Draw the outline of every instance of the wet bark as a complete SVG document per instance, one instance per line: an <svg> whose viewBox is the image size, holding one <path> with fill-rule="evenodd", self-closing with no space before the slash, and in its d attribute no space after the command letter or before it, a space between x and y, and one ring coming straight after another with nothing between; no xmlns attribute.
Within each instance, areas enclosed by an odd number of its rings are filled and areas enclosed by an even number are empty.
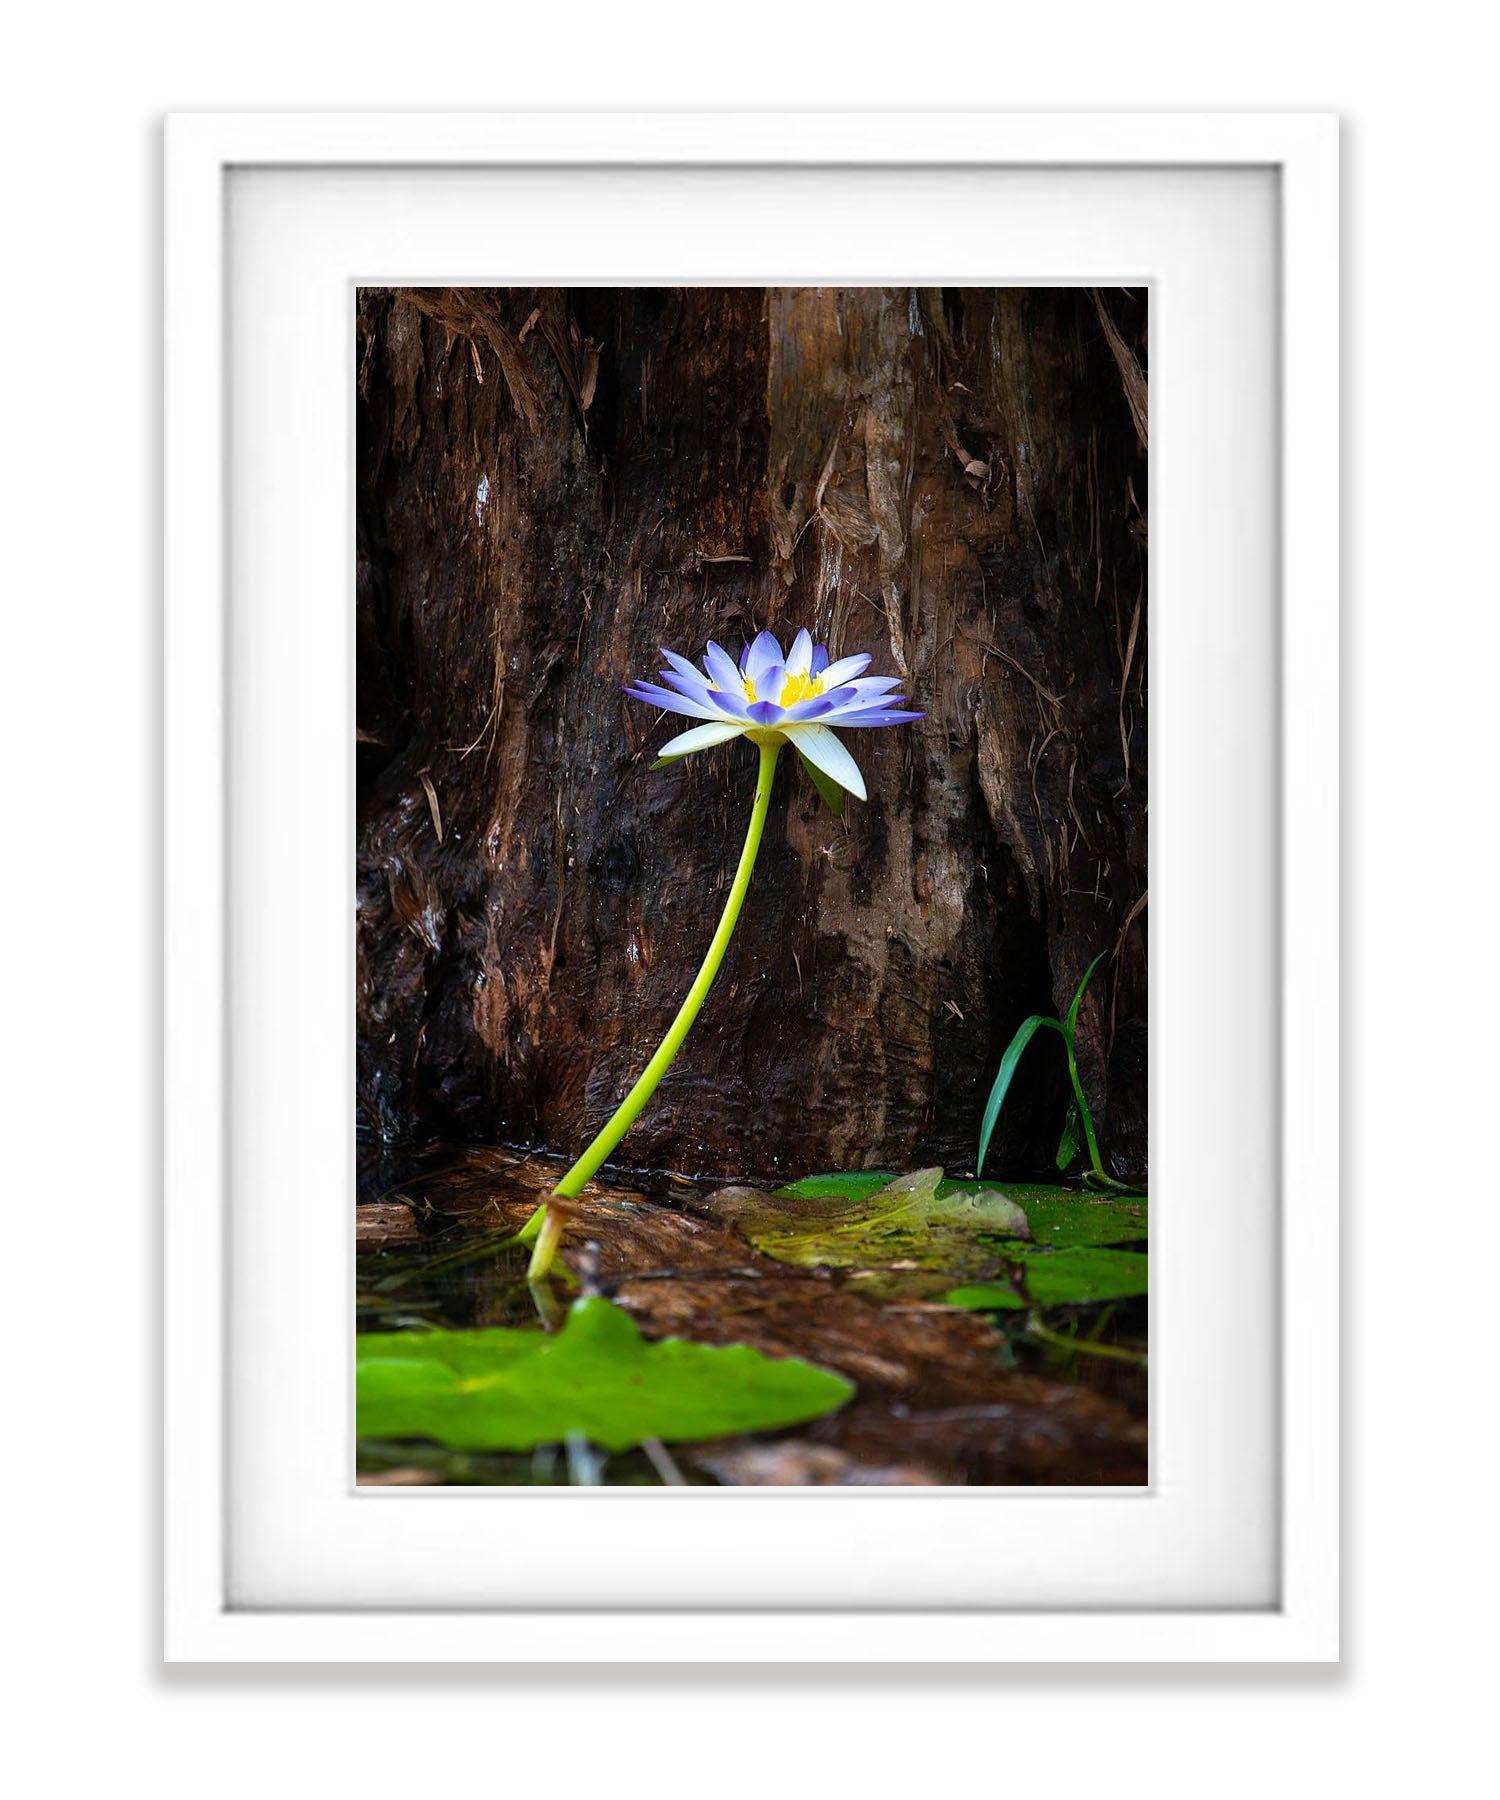
<svg viewBox="0 0 1500 1800"><path fill-rule="evenodd" d="M377 1141L506 1141L577 1151L602 1123L654 1048L698 965L736 860L753 790L754 753L740 741L650 773L665 727L620 686L659 667L660 645L696 656L709 636L734 648L759 626L814 635L908 677L920 724L849 736L871 792L836 822L785 757L749 906L699 1025L620 1154L623 1163L758 1179L816 1168L971 1164L981 1110L1003 1048L1028 1012L1063 1010L1090 959L1107 951L1080 1018L1080 1061L1109 1163L1143 1177L1146 1103L1145 298L1121 290L365 290L358 304L358 1098L360 1130ZM1061 1130L1067 1090L1056 1039L1045 1033L1025 1062L992 1152L997 1169L1046 1166Z"/></svg>

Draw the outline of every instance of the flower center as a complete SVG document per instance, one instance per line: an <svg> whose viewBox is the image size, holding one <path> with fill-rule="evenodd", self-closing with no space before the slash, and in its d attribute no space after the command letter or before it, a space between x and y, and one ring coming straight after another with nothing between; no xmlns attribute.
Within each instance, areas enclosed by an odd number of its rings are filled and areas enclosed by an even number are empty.
<svg viewBox="0 0 1500 1800"><path fill-rule="evenodd" d="M778 703L783 707L788 707L804 699L821 696L823 689L822 677L803 673L787 677Z"/></svg>
<svg viewBox="0 0 1500 1800"><path fill-rule="evenodd" d="M825 690L821 675L798 674L785 678L781 693L777 702L781 707L788 707L803 699L821 696ZM742 677L745 699L753 705L758 699L754 681L747 676ZM712 681L709 685L711 692L723 691Z"/></svg>

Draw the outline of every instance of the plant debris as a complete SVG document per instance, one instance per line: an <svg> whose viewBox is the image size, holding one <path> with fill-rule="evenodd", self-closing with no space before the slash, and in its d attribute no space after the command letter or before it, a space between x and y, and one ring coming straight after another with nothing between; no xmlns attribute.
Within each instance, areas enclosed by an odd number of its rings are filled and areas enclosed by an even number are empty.
<svg viewBox="0 0 1500 1800"><path fill-rule="evenodd" d="M1051 1372L1058 1358L1031 1344L1018 1310L972 1311L934 1300L887 1294L857 1267L780 1262L755 1246L741 1228L774 1210L802 1230L849 1207L847 1195L800 1192L811 1185L859 1181L867 1199L891 1185L890 1176L816 1177L779 1196L742 1186L705 1195L689 1184L661 1182L655 1195L592 1182L574 1204L563 1234L561 1258L588 1290L604 1295L631 1316L646 1339L675 1338L707 1346L745 1345L770 1358L796 1358L856 1383L857 1394L838 1413L770 1440L764 1434L679 1446L675 1454L688 1478L776 1485L838 1485L928 1479L950 1485L1133 1485L1146 1481L1145 1377L1135 1368L1064 1357L1066 1380ZM536 1304L524 1281L525 1252L505 1245L557 1178L559 1162L485 1149L401 1170L401 1189L422 1211L422 1239L361 1256L362 1317L379 1326L416 1323L471 1328L537 1324ZM1072 1191L1032 1189L1058 1210L1025 1203L1034 1231L1041 1217L1053 1235L1071 1212L1083 1237L1095 1229L1143 1235L1144 1204ZM511 1479L470 1460L449 1461L447 1480ZM945 1293L959 1283L936 1269L884 1273L890 1283L939 1281ZM651 1479L649 1464L612 1458L603 1479ZM1038 1244L996 1238L993 1261L1004 1270L1003 1244L1047 1262ZM733 1454L754 1447L802 1446L783 1457ZM939 1183L964 1201L969 1183Z"/></svg>

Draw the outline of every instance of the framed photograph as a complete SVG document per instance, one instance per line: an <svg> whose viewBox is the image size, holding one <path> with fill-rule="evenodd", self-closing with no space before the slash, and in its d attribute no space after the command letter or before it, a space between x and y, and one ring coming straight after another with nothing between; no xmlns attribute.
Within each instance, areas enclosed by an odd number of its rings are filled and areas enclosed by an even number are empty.
<svg viewBox="0 0 1500 1800"><path fill-rule="evenodd" d="M682 1661L787 1661L1327 1661L1338 1657L1337 931L1338 125L1326 115L177 115L167 132L167 1648L180 1661Z"/></svg>

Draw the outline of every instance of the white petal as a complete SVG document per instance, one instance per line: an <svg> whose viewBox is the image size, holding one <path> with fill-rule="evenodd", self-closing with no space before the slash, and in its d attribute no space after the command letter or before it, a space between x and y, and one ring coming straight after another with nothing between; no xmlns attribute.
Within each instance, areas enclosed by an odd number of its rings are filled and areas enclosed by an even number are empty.
<svg viewBox="0 0 1500 1800"><path fill-rule="evenodd" d="M724 723L703 725L689 730L669 740L658 752L658 758L665 760L672 760L742 735L747 727L743 724Z"/></svg>
<svg viewBox="0 0 1500 1800"><path fill-rule="evenodd" d="M845 682L839 685L847 686L860 696L882 696L890 694L903 686L903 677L867 677Z"/></svg>
<svg viewBox="0 0 1500 1800"><path fill-rule="evenodd" d="M867 792L860 770L851 755L834 733L821 723L805 723L789 722L782 727L787 737L800 752L826 775L857 798L866 800Z"/></svg>
<svg viewBox="0 0 1500 1800"><path fill-rule="evenodd" d="M862 675L873 660L869 654L861 653L833 662L824 672L822 678L825 691L837 686L843 685Z"/></svg>
<svg viewBox="0 0 1500 1800"><path fill-rule="evenodd" d="M810 633L805 629L801 629L798 633L787 656L785 664L785 674L788 678L810 674L813 645Z"/></svg>

